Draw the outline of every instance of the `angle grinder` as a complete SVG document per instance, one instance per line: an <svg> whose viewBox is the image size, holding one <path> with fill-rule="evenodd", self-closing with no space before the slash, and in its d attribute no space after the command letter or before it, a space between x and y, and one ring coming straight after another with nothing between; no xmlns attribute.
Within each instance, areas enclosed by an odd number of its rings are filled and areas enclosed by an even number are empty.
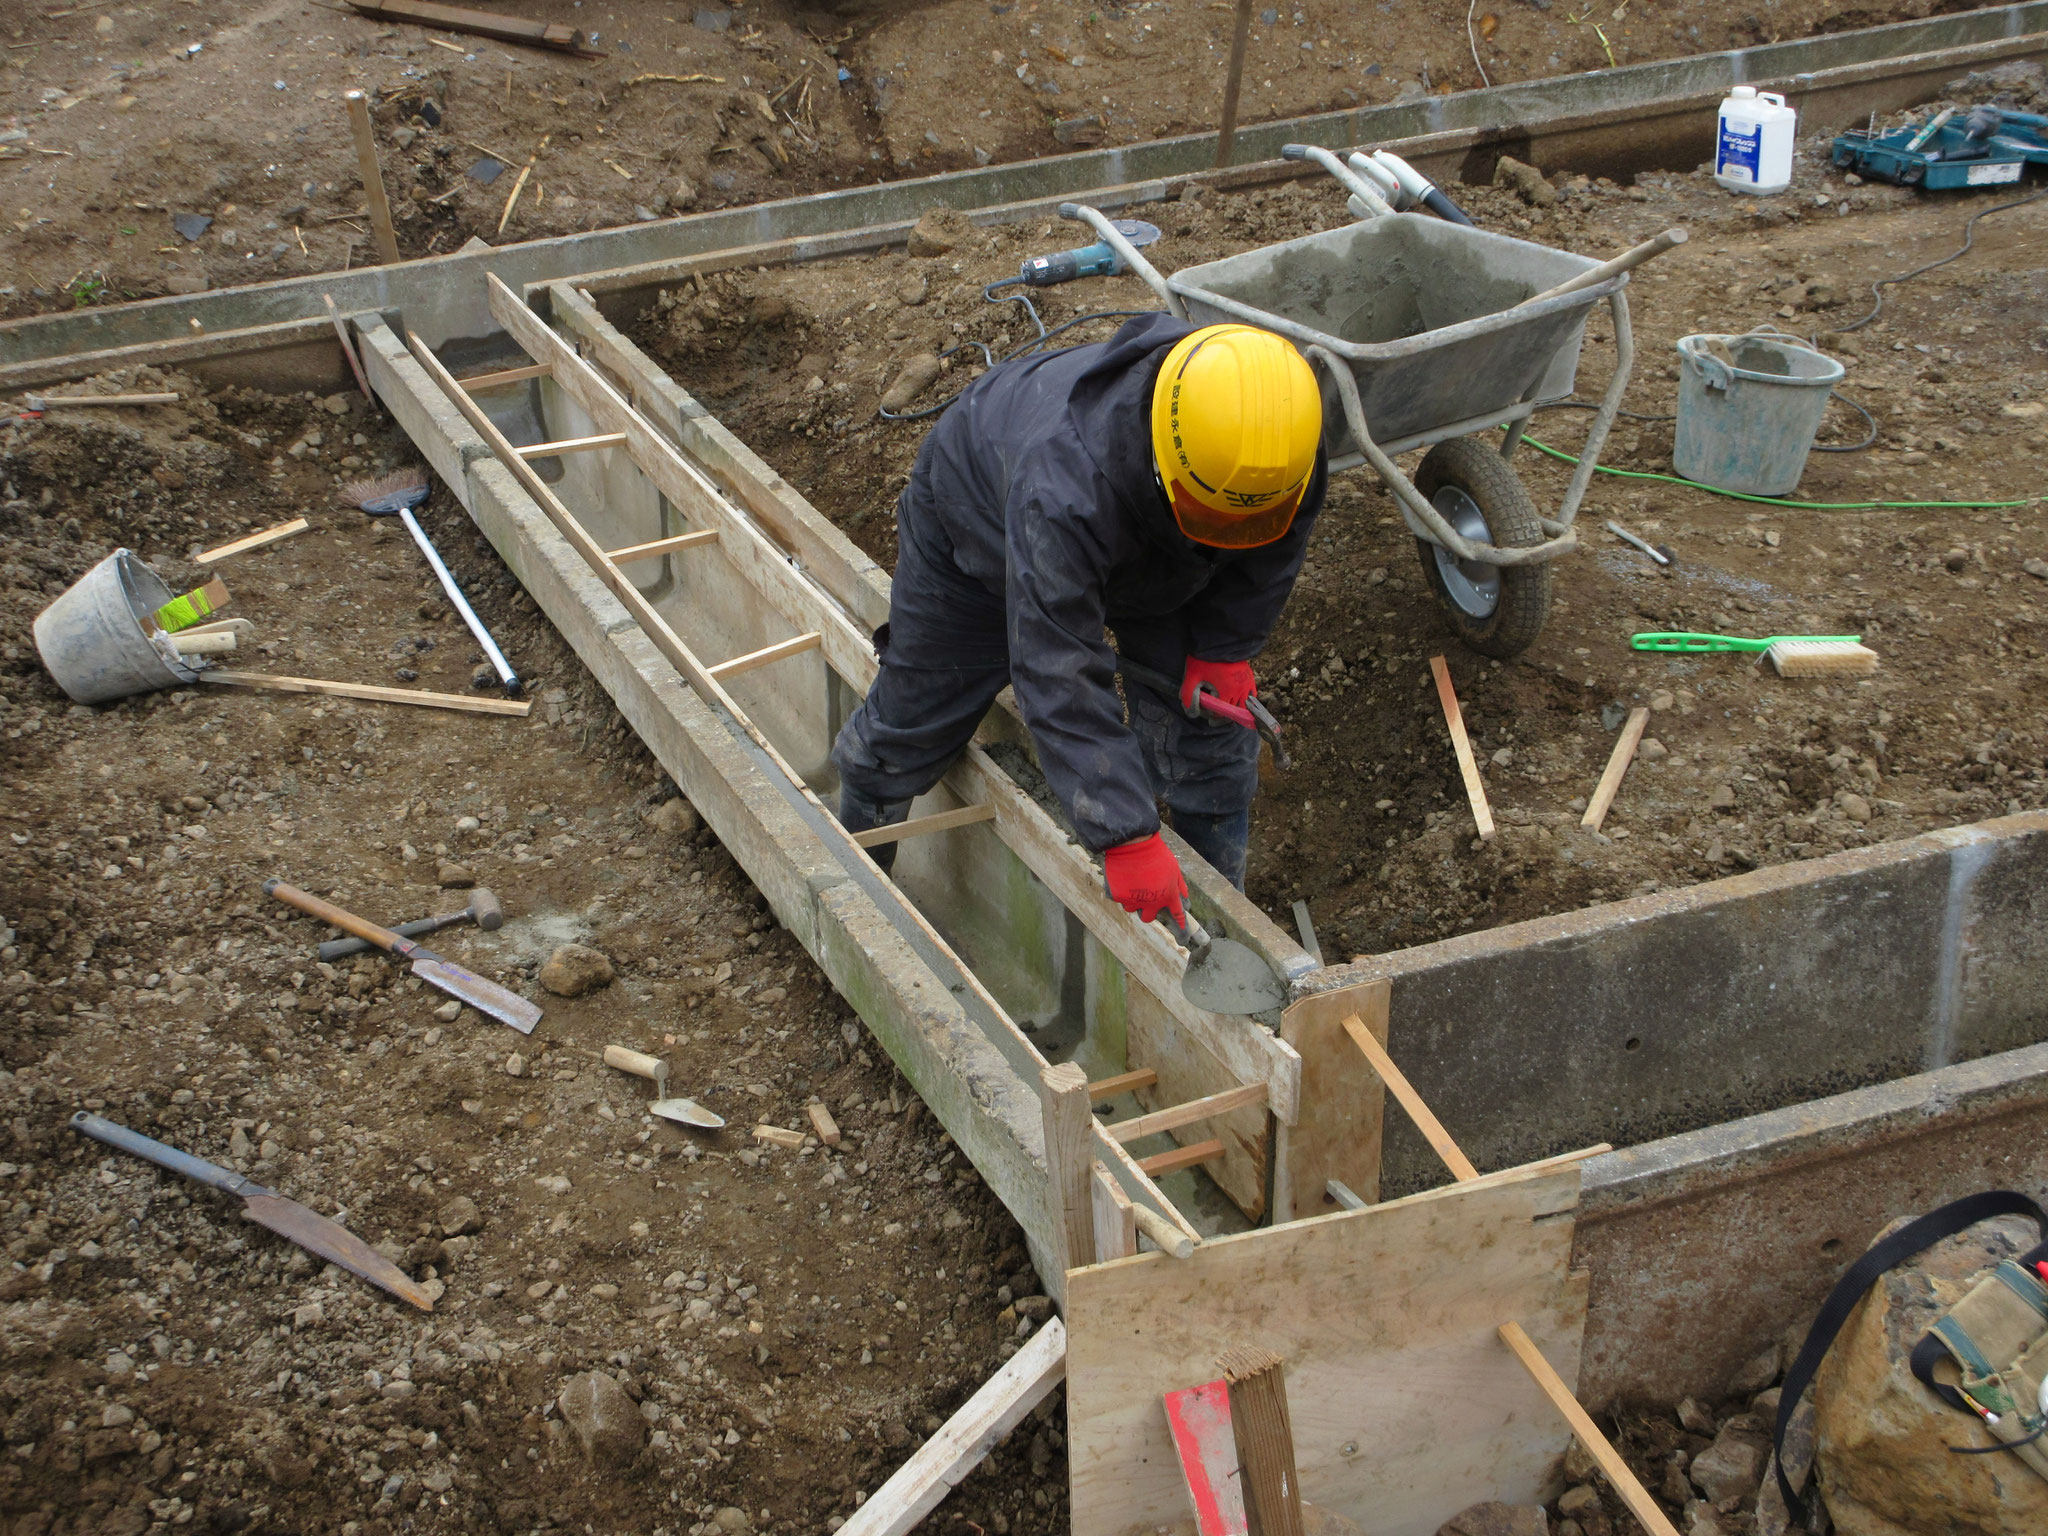
<svg viewBox="0 0 2048 1536"><path fill-rule="evenodd" d="M1105 240L1087 246L1027 259L1020 268L1020 280L1029 286L1046 287L1083 277L1119 275L1125 268L1112 247ZM1137 220L1115 220L1114 227L1134 247L1146 247L1158 240L1161 231L1154 224Z"/></svg>

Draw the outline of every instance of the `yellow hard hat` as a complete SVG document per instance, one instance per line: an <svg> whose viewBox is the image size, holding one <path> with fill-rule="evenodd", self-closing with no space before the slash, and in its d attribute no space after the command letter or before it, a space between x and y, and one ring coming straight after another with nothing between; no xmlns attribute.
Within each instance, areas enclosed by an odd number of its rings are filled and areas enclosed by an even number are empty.
<svg viewBox="0 0 2048 1536"><path fill-rule="evenodd" d="M1193 541L1221 548L1248 548L1272 542L1287 533L1314 468L1322 424L1322 398L1312 370L1293 345L1273 333L1240 323L1203 327L1179 341L1168 354L1152 396L1153 461L1181 532Z"/></svg>

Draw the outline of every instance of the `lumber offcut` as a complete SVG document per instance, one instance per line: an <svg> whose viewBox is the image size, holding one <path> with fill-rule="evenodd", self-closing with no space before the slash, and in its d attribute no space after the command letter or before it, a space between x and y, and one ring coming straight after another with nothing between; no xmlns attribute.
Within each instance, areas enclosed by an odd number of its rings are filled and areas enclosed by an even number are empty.
<svg viewBox="0 0 2048 1536"><path fill-rule="evenodd" d="M562 24L544 22L468 8L432 3L428 0L348 0L355 12L373 19L435 27L592 57L603 57L589 49L584 33Z"/></svg>
<svg viewBox="0 0 2048 1536"><path fill-rule="evenodd" d="M1598 831L1611 807L1644 734L1649 712L1648 708L1638 707L1631 711L1623 727L1582 820L1582 826Z"/></svg>
<svg viewBox="0 0 2048 1536"><path fill-rule="evenodd" d="M1479 837L1487 840L1495 836L1496 830L1445 658L1439 655L1430 658L1430 666L1460 771L1469 799Z"/></svg>
<svg viewBox="0 0 2048 1536"><path fill-rule="evenodd" d="M1305 1536L1293 1440L1281 1358L1269 1350L1246 1344L1230 1351L1218 1363L1226 1383L1249 1536Z"/></svg>
<svg viewBox="0 0 2048 1536"><path fill-rule="evenodd" d="M471 712L525 717L530 711L532 702L462 695L260 673L219 670L210 670L199 675L202 682L270 691L318 694Z"/></svg>

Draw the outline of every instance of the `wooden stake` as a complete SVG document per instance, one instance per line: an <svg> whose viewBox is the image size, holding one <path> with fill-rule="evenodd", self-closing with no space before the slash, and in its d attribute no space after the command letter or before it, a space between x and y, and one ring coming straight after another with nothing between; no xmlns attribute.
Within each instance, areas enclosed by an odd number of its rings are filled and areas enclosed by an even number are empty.
<svg viewBox="0 0 2048 1536"><path fill-rule="evenodd" d="M1382 1080L1458 1181L1465 1182L1480 1177L1477 1170L1396 1065L1382 1045L1360 1018L1354 1015L1343 1020L1343 1028L1364 1054Z"/></svg>
<svg viewBox="0 0 2048 1536"><path fill-rule="evenodd" d="M199 674L202 682L268 691L318 694L439 708L458 711L524 717L531 711L531 701L481 697L248 672L210 670Z"/></svg>
<svg viewBox="0 0 2048 1536"><path fill-rule="evenodd" d="M887 843L995 819L994 807L984 804L977 804L937 813L891 825L873 828L853 835L853 842L865 848L871 848Z"/></svg>
<svg viewBox="0 0 2048 1536"><path fill-rule="evenodd" d="M1230 56L1215 165L1220 169L1228 166L1233 152L1245 55L1252 10L1252 0L1237 0L1232 47Z"/></svg>
<svg viewBox="0 0 2048 1536"><path fill-rule="evenodd" d="M1305 1536L1282 1360L1278 1354L1247 1344L1230 1351L1218 1363L1226 1383L1249 1536Z"/></svg>
<svg viewBox="0 0 2048 1536"><path fill-rule="evenodd" d="M1678 1536L1673 1525L1518 1322L1510 1320L1498 1326L1498 1334L1554 1405L1615 1490L1651 1536Z"/></svg>
<svg viewBox="0 0 2048 1536"><path fill-rule="evenodd" d="M1140 1115L1106 1126L1111 1135L1124 1143L1201 1120L1211 1118L1251 1104L1265 1104L1267 1097L1267 1086L1262 1083L1240 1086L1179 1105Z"/></svg>
<svg viewBox="0 0 2048 1536"><path fill-rule="evenodd" d="M301 517L251 534L230 542L201 552L193 557L196 563L207 564L282 540L307 530L310 526L307 519Z"/></svg>
<svg viewBox="0 0 2048 1536"><path fill-rule="evenodd" d="M365 188L372 230L381 263L396 264L400 257L376 148L367 95L362 90L349 90L345 94L361 175Z"/></svg>
<svg viewBox="0 0 2048 1536"><path fill-rule="evenodd" d="M654 558L676 551L716 542L720 536L716 529L704 529L660 539L606 553L606 558L616 565L644 559Z"/></svg>
<svg viewBox="0 0 2048 1536"><path fill-rule="evenodd" d="M1647 708L1639 707L1631 711L1622 729L1582 820L1582 826L1598 831L1611 807L1644 733L1649 713Z"/></svg>
<svg viewBox="0 0 2048 1536"><path fill-rule="evenodd" d="M1064 1272L1094 1263L1092 1171L1094 1127L1084 1070L1071 1061L1041 1069L1041 1102L1048 1175L1046 1187L1054 1235L1059 1245L1060 1295L1064 1297Z"/></svg>
<svg viewBox="0 0 2048 1536"><path fill-rule="evenodd" d="M366 399L374 402L374 395L368 382L353 343L331 294L323 293L322 297L342 350L361 391Z"/></svg>
<svg viewBox="0 0 2048 1536"><path fill-rule="evenodd" d="M870 1497L840 1527L838 1536L905 1536L1008 1435L1065 1375L1067 1339L1061 1319L1050 1319L1033 1337Z"/></svg>
<svg viewBox="0 0 2048 1536"><path fill-rule="evenodd" d="M1149 1176L1157 1177L1221 1157L1226 1149L1219 1139L1209 1139L1139 1160L1138 1167Z"/></svg>
<svg viewBox="0 0 2048 1536"><path fill-rule="evenodd" d="M1430 658L1430 665L1478 832L1481 839L1490 839L1497 833L1466 731L1445 658L1439 655Z"/></svg>

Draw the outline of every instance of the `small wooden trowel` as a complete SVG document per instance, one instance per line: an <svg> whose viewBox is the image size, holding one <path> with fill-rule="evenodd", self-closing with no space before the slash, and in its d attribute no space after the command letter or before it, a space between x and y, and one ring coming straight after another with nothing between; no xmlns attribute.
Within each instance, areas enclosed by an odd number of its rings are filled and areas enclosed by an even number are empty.
<svg viewBox="0 0 2048 1536"><path fill-rule="evenodd" d="M668 1064L660 1058L617 1045L608 1045L603 1052L604 1063L629 1073L649 1079L656 1084L657 1099L648 1105L648 1113L694 1128L718 1129L726 1125L724 1118L704 1108L691 1099L667 1096Z"/></svg>
<svg viewBox="0 0 2048 1536"><path fill-rule="evenodd" d="M433 1310L432 1297L398 1267L340 1224L239 1174L223 1168L99 1116L81 1110L70 1119L72 1129L115 1148L150 1161L166 1169L244 1198L244 1216L288 1238L299 1246L354 1273L425 1311Z"/></svg>

